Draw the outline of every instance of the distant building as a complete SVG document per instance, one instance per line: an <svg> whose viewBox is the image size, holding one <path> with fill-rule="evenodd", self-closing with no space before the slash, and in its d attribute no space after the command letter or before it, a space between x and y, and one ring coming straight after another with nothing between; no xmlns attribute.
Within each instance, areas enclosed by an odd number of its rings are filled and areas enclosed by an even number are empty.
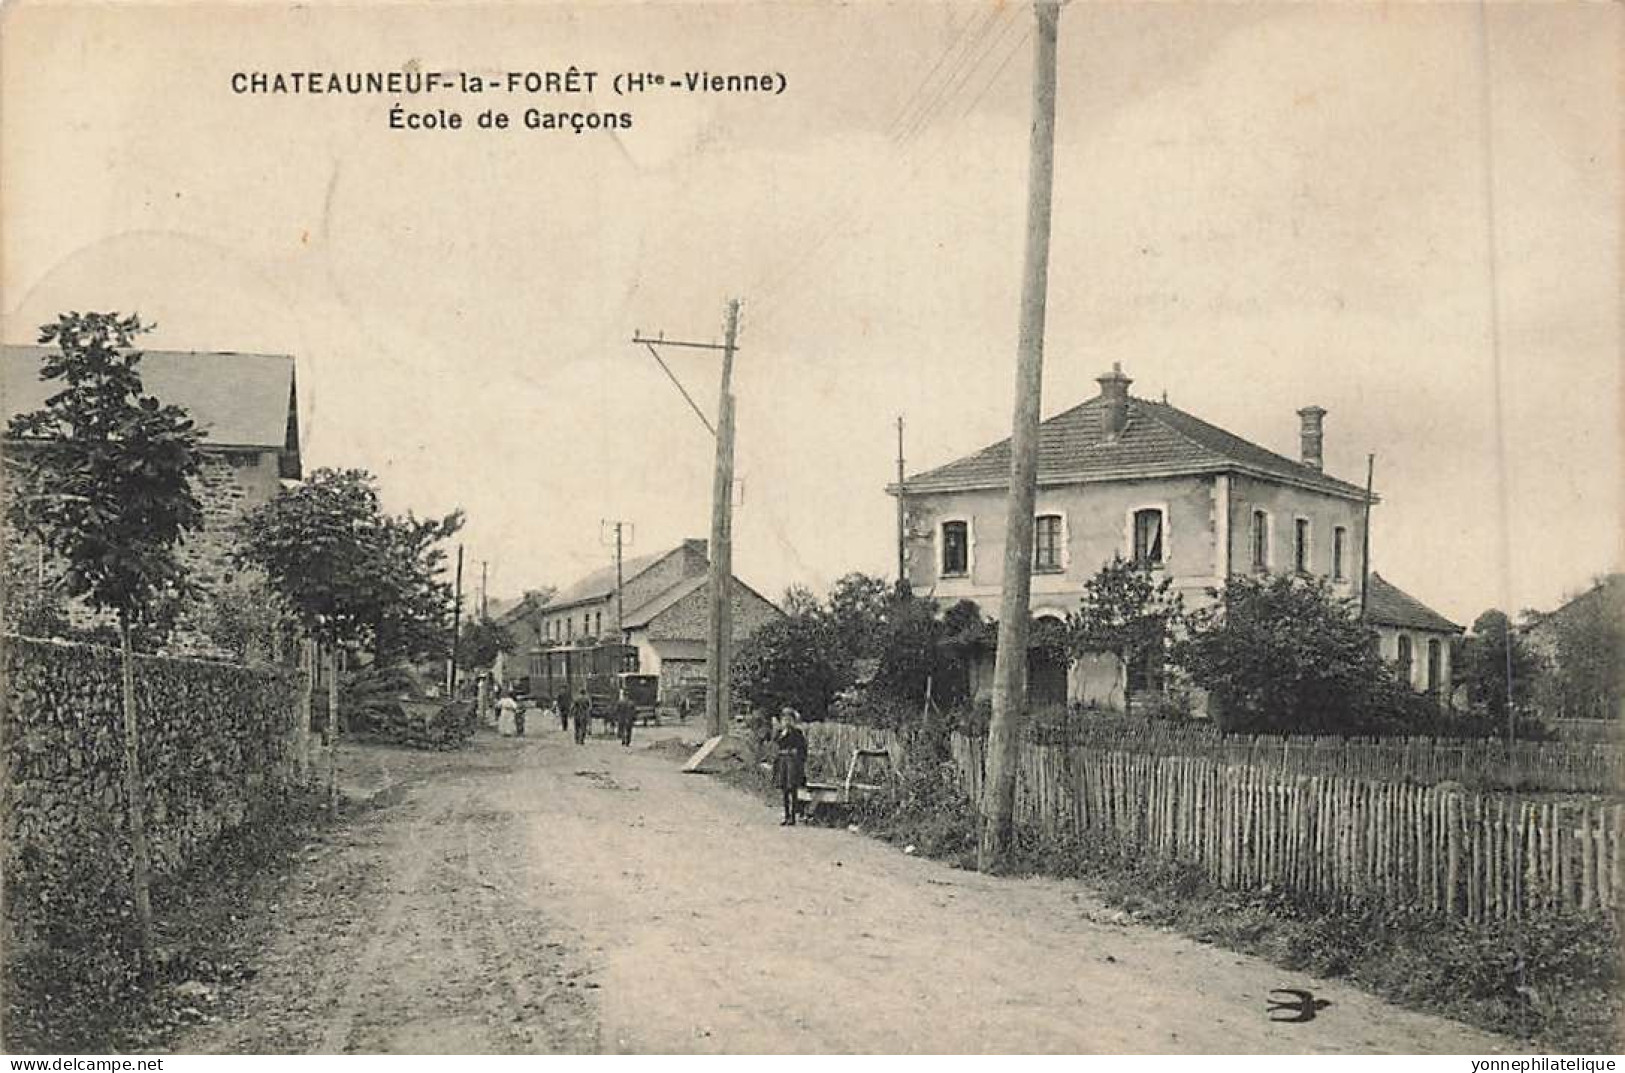
<svg viewBox="0 0 1625 1073"><path fill-rule="evenodd" d="M1625 574L1613 573L1600 578L1588 589L1549 612L1534 614L1523 630L1530 647L1540 654L1547 666L1544 685L1538 692L1543 713L1559 719L1625 720Z"/></svg>
<svg viewBox="0 0 1625 1073"><path fill-rule="evenodd" d="M1366 598L1366 621L1377 629L1381 653L1393 666L1401 679L1410 683L1413 689L1434 695L1443 703L1448 703L1452 687L1451 640L1465 630L1374 572L1371 576Z"/></svg>
<svg viewBox="0 0 1625 1073"><path fill-rule="evenodd" d="M1263 448L1167 403L1129 396L1130 379L1116 365L1100 378L1098 395L1040 424L1031 606L1035 619L1062 619L1079 605L1085 582L1116 554L1153 565L1193 607L1207 601L1207 592L1239 574L1292 572L1326 578L1338 596L1359 597L1366 491L1322 471L1324 409L1312 405L1299 410L1300 458L1292 459ZM905 497L906 562L912 588L946 605L969 599L996 617L1001 596L1010 447L1007 439L956 461L906 478L900 491ZM1164 678L1160 659L1130 669L1108 654L1085 658L1067 666L1035 649L1029 670L1029 697L1037 704L1073 701L1120 708L1129 676L1139 698L1156 692Z"/></svg>
<svg viewBox="0 0 1625 1073"><path fill-rule="evenodd" d="M268 501L287 483L302 477L294 358L282 355L145 350L138 368L146 393L185 410L206 436L202 444L203 466L196 490L203 507L204 527L186 537L179 554L194 582L208 588L231 582L235 569L227 558L234 522L246 512ZM8 422L14 416L40 409L57 386L39 378L42 359L55 348L8 345L0 348L0 417ZM44 582L49 566L25 541L12 540L7 532L6 547L22 577L33 575ZM13 458L39 446L33 442L6 440L5 452ZM97 624L86 608L70 607L70 617L78 627Z"/></svg>
<svg viewBox="0 0 1625 1073"><path fill-rule="evenodd" d="M594 641L621 641L636 646L640 672L660 675L663 690L691 681L703 681L708 613L708 574L707 541L690 539L662 553L622 560L618 599L616 566L608 565L555 594L535 615L543 648L582 644ZM768 620L782 615L778 608L736 577L731 582L733 642L737 645ZM617 615L624 608L624 620Z"/></svg>

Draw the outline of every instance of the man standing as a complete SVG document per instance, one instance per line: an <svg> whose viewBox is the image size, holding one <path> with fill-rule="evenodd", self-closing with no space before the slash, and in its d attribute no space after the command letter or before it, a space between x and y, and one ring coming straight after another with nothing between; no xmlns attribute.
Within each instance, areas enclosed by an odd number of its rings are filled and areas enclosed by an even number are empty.
<svg viewBox="0 0 1625 1073"><path fill-rule="evenodd" d="M585 744L591 719L591 702L585 694L579 694L573 700L571 712L571 718L574 724L574 739L577 745Z"/></svg>
<svg viewBox="0 0 1625 1073"><path fill-rule="evenodd" d="M561 724L561 731L569 732L570 727L570 717L571 701L569 691L561 690L556 698L556 708Z"/></svg>
<svg viewBox="0 0 1625 1073"><path fill-rule="evenodd" d="M614 716L620 742L623 747L629 747L632 740L633 729L637 713L636 707L630 699L622 695L616 701L614 707Z"/></svg>

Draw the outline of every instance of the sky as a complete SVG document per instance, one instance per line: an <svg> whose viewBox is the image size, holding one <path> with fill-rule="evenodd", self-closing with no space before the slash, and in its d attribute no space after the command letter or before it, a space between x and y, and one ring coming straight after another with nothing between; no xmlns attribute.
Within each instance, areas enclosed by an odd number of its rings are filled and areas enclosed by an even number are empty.
<svg viewBox="0 0 1625 1073"><path fill-rule="evenodd" d="M948 461L1009 435L1031 110L1031 7L977 3L580 3L491 5L11 4L0 40L0 335L21 343L64 308L140 311L156 348L277 352L296 356L306 466L362 466L378 475L389 508L436 514L462 507L469 563L486 563L493 597L572 580L611 560L603 520L631 522L632 555L708 535L713 441L633 333L716 341L728 298L741 298L734 567L764 594L892 567L896 417L911 473ZM1489 606L1548 608L1621 562L1621 37L1619 4L1121 4L1072 0L1062 12L1044 413L1059 412L1096 393L1095 377L1118 361L1141 396L1158 397L1292 457L1300 406L1326 407L1326 470L1358 484L1375 453L1374 565L1386 577L1464 625ZM442 95L401 104L462 112L463 130L390 130L391 97L233 94L236 71L564 71L598 71L591 96ZM782 94L612 93L615 72L783 73ZM523 109L630 112L632 129L578 133L524 129ZM719 362L711 351L667 351L673 371L714 415ZM475 127L487 107L511 113L509 130Z"/></svg>

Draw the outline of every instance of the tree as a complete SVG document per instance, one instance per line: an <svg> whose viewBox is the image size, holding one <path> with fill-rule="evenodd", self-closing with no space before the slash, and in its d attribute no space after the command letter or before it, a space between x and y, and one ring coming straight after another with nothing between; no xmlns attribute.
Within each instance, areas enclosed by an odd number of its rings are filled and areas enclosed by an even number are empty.
<svg viewBox="0 0 1625 1073"><path fill-rule="evenodd" d="M780 603L781 609L785 614L792 617L818 615L822 610L822 605L812 590L803 585L795 584L786 589Z"/></svg>
<svg viewBox="0 0 1625 1073"><path fill-rule="evenodd" d="M949 653L946 646L948 632L934 602L898 592L887 604L878 633L878 663L872 687L900 701L912 702L918 708L924 701L928 682L934 696L940 701L947 676Z"/></svg>
<svg viewBox="0 0 1625 1073"><path fill-rule="evenodd" d="M1374 633L1359 619L1351 601L1335 598L1324 579L1274 575L1264 578L1233 576L1222 590L1212 592L1216 602L1187 614L1185 634L1172 645L1171 657L1216 704L1220 727L1227 732L1287 734L1362 734L1411 729L1433 707L1430 701L1397 681L1380 656Z"/></svg>
<svg viewBox="0 0 1625 1073"><path fill-rule="evenodd" d="M266 658L276 646L276 633L283 623L273 593L261 578L245 576L232 583L213 589L201 607L193 614L190 625L213 645L240 662Z"/></svg>
<svg viewBox="0 0 1625 1073"><path fill-rule="evenodd" d="M513 652L516 644L508 629L488 618L482 618L466 625L459 638L457 660L460 666L476 668L487 668L494 664L499 655Z"/></svg>
<svg viewBox="0 0 1625 1073"><path fill-rule="evenodd" d="M1488 609L1476 618L1463 646L1464 663L1462 669L1470 704L1487 714L1499 724L1506 720L1508 708L1508 675L1512 680L1510 693L1514 708L1527 706L1533 694L1545 662L1529 646L1522 634L1512 627L1509 617L1499 609Z"/></svg>
<svg viewBox="0 0 1625 1073"><path fill-rule="evenodd" d="M463 521L459 511L438 520L388 516L381 509L374 477L362 470L319 469L304 482L249 512L239 524L238 562L258 568L306 634L328 646L329 758L334 761L340 724L337 650L340 645L372 646L375 661L386 661L445 649L444 621L451 603L450 589L439 577L445 557L438 543L458 531ZM329 795L336 797L336 764L329 764ZM301 719L301 734L308 732L308 715ZM307 673L305 700L307 707L311 683ZM303 765L306 751L303 740L298 754Z"/></svg>
<svg viewBox="0 0 1625 1073"><path fill-rule="evenodd" d="M1172 627L1179 622L1183 612L1182 597L1172 591L1172 580L1165 575L1159 578L1150 563L1124 559L1118 554L1086 582L1080 608L1068 618L1069 649L1073 658L1091 653L1106 653L1116 656L1125 671L1124 710L1131 711L1133 669L1138 662L1154 658L1160 662Z"/></svg>
<svg viewBox="0 0 1625 1073"><path fill-rule="evenodd" d="M823 613L804 613L777 618L762 625L743 643L733 659L732 682L735 690L760 712L775 712L785 706L793 706L809 718L824 719L836 694L850 682L850 669L836 658L838 648L828 619Z"/></svg>
<svg viewBox="0 0 1625 1073"><path fill-rule="evenodd" d="M1550 637L1550 660L1541 689L1548 710L1566 718L1615 719L1625 707L1625 575L1614 575L1597 580L1590 590L1548 615L1533 617Z"/></svg>
<svg viewBox="0 0 1625 1073"><path fill-rule="evenodd" d="M827 602L826 613L836 641L847 659L878 659L882 635L894 597L893 587L886 580L854 571L838 579L832 588Z"/></svg>
<svg viewBox="0 0 1625 1073"><path fill-rule="evenodd" d="M42 360L41 380L61 382L42 409L13 417L7 428L8 439L27 442L18 491L7 508L10 521L18 530L32 535L66 565L61 580L65 594L116 615L121 655L125 775L132 849L134 901L143 955L150 954L152 940L148 853L131 640L131 624L152 619L154 610L189 587L176 548L186 533L201 528L204 514L191 484L200 472L202 434L183 410L146 393L139 371L142 354L131 344L150 328L136 315L71 312L40 328L39 342L57 347Z"/></svg>

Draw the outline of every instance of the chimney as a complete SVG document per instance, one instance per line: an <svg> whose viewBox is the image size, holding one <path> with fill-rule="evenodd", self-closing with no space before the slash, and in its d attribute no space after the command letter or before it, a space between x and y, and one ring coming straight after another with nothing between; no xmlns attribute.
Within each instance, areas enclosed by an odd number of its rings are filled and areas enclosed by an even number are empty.
<svg viewBox="0 0 1625 1073"><path fill-rule="evenodd" d="M1327 411L1319 406L1312 405L1296 411L1301 418L1300 439L1301 462L1317 470L1323 469L1323 419Z"/></svg>
<svg viewBox="0 0 1625 1073"><path fill-rule="evenodd" d="M1101 395L1104 401L1104 432L1108 440L1114 440L1121 434L1126 426L1128 417L1128 388L1133 381L1122 373L1119 363L1114 362L1111 371L1097 378L1097 383L1101 384Z"/></svg>

